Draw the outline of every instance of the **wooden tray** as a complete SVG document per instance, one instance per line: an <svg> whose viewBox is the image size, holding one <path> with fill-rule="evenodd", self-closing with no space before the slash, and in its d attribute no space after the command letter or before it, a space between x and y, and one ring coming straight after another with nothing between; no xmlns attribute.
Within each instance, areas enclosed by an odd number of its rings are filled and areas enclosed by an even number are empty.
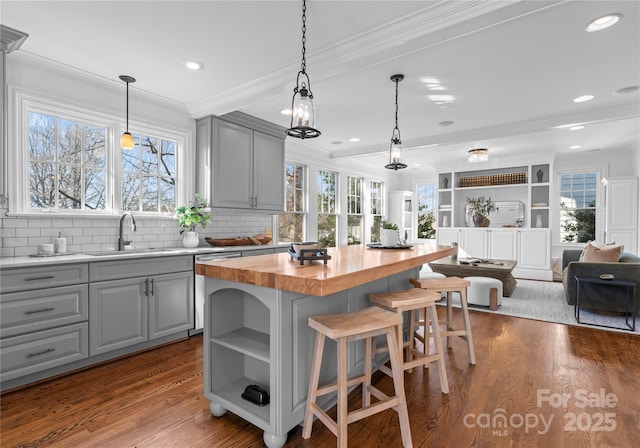
<svg viewBox="0 0 640 448"><path fill-rule="evenodd" d="M270 237L262 236L256 237L242 237L226 239L219 239L205 238L205 241L209 244L213 246L237 246L256 245L260 245L269 243L272 239Z"/></svg>

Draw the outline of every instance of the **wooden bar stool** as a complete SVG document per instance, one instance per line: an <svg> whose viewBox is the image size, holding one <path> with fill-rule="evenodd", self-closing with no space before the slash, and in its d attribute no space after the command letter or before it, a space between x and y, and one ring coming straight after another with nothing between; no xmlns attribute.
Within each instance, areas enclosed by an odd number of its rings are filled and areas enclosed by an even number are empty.
<svg viewBox="0 0 640 448"><path fill-rule="evenodd" d="M447 296L446 330L441 331L441 335L447 338L447 347L451 349L452 343L451 336L458 336L466 341L468 349L470 364L475 365L476 361L469 316L467 300L467 288L470 284L470 281L457 277L448 277L443 279L409 279L410 283L416 287L427 291L446 292ZM460 330L453 329L451 325L452 319L452 292L457 292L460 294L464 325L464 329ZM422 338L418 335L419 341Z"/></svg>
<svg viewBox="0 0 640 448"><path fill-rule="evenodd" d="M332 315L320 315L308 317L308 325L317 331L316 335L302 436L305 440L310 437L314 415L336 435L338 448L347 448L347 425L384 410L392 408L398 413L403 444L404 448L412 448L412 443L406 399L405 395L401 353L397 339L397 329L402 327L402 316L377 307L370 307L355 312ZM386 334L387 343L390 348L390 357L394 387L394 395L389 397L371 384L372 366L372 348L375 337ZM325 340L326 336L337 342L337 383L319 386L320 373ZM348 341L365 339L364 374L348 379L347 348ZM317 397L337 391L337 417L335 421L316 403ZM362 408L347 413L348 395L348 387L362 383L362 393L363 401ZM371 395L375 396L379 401L371 404Z"/></svg>
<svg viewBox="0 0 640 448"><path fill-rule="evenodd" d="M441 299L439 293L415 288L391 293L370 294L369 299L378 306L391 310L401 316L404 311L410 311L409 332L408 341L403 341L401 326L398 330L398 340L402 341L402 347L407 347L406 359L403 363L403 370L411 371L415 367L419 365L426 367L433 362L437 363L442 393L449 393L448 382L437 312L435 303ZM424 310L425 321L425 335L429 335L427 315L430 318L434 343L434 353L429 354L429 337L423 339L423 351L421 352L415 349L413 336L416 331L416 310ZM385 373L390 374L386 366L380 364L379 369ZM388 347L382 347L373 351L376 353L387 351Z"/></svg>

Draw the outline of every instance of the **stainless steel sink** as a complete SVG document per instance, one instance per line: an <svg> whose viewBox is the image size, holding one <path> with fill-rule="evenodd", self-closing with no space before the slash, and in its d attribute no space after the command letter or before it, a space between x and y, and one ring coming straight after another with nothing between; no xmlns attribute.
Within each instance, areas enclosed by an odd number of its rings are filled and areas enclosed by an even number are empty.
<svg viewBox="0 0 640 448"><path fill-rule="evenodd" d="M163 252L167 249L159 248L149 248L145 249L135 249L119 251L114 250L91 252L85 252L84 255L99 256L109 256L126 255L133 254L150 253L154 253Z"/></svg>

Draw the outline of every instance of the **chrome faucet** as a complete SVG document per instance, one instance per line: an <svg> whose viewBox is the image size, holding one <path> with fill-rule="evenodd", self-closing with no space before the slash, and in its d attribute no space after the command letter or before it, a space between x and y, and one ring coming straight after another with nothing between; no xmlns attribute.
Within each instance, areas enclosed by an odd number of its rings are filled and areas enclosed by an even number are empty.
<svg viewBox="0 0 640 448"><path fill-rule="evenodd" d="M131 228L134 233L137 229L136 222L133 216L130 212L124 212L120 219L119 230L118 251L124 251L124 246L131 243L131 241L125 241L123 238L123 227L125 216L129 216L131 220Z"/></svg>

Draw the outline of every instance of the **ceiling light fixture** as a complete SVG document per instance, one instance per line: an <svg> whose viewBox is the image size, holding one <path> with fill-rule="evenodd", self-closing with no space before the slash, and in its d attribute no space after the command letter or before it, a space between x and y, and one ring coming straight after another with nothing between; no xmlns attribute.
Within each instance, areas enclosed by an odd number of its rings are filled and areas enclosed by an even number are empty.
<svg viewBox="0 0 640 448"><path fill-rule="evenodd" d="M619 89L611 93L614 95L620 95L632 93L638 91L640 87L636 85L634 86L630 86Z"/></svg>
<svg viewBox="0 0 640 448"><path fill-rule="evenodd" d="M572 131L584 129L586 127L583 125L574 125L576 126L569 127L568 130Z"/></svg>
<svg viewBox="0 0 640 448"><path fill-rule="evenodd" d="M488 149L484 148L479 148L477 149L473 149L468 151L468 162L475 163L488 161Z"/></svg>
<svg viewBox="0 0 640 448"><path fill-rule="evenodd" d="M622 14L615 13L613 14L608 14L595 19L589 22L585 29L588 32L593 32L602 30L614 25L622 18Z"/></svg>
<svg viewBox="0 0 640 448"><path fill-rule="evenodd" d="M306 0L303 0L302 11L302 55L301 70L298 72L291 105L292 115L290 128L285 132L289 136L302 139L309 138L315 138L321 135L320 131L314 128L315 111L314 106L312 101L313 97L311 90L309 77L306 72ZM306 82L300 80L301 75L306 78Z"/></svg>
<svg viewBox="0 0 640 448"><path fill-rule="evenodd" d="M398 127L398 83L404 79L404 74L395 74L390 77L391 81L395 82L396 86L395 93L395 126L392 133L389 155L389 163L384 168L396 170L407 168L407 164L403 163L401 141L399 128Z"/></svg>
<svg viewBox="0 0 640 448"><path fill-rule="evenodd" d="M136 79L130 76L126 75L120 75L119 78L126 83L126 131L122 135L120 140L121 148L127 150L131 150L135 148L135 142L133 136L129 132L128 126L129 118L129 84L136 82Z"/></svg>
<svg viewBox="0 0 640 448"><path fill-rule="evenodd" d="M200 70L204 67L202 63L194 60L188 60L184 61L184 66L190 70L191 70L195 71Z"/></svg>

